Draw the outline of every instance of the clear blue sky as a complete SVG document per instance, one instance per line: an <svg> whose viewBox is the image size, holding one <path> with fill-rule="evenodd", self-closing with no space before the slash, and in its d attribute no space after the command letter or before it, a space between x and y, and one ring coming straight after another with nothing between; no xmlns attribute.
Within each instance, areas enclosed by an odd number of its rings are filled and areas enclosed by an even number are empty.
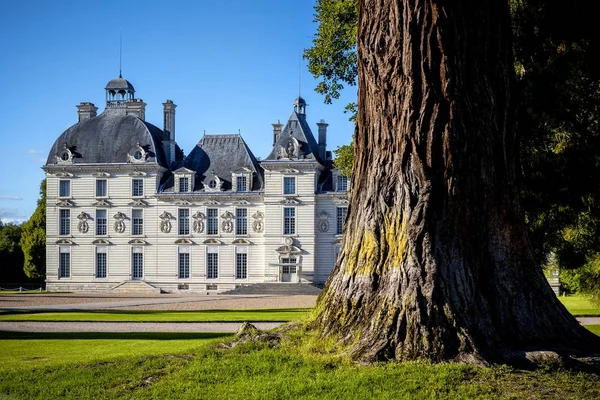
<svg viewBox="0 0 600 400"><path fill-rule="evenodd" d="M83 101L91 101L103 111L105 83L119 75L119 40L121 29L123 36L123 76L135 86L137 96L147 103L146 120L162 128L162 103L170 98L178 105L176 117L176 140L187 154L200 139L204 133L241 133L255 155L264 158L270 151L272 140L272 123L279 118L284 124L291 112L293 101L298 94L299 51L310 46L315 30L313 0L282 0L94 1L4 1L0 18L0 72L3 82L0 98L2 153L0 160L0 218L5 222L27 220L35 209L43 173L40 168L45 162L51 145L62 132L77 121L76 105ZM351 141L353 125L343 111L344 106L356 97L356 88L349 88L334 105L325 105L321 96L314 92L316 82L301 61L301 93L308 103L307 117L315 134L318 120L324 119L329 123L328 150Z"/></svg>

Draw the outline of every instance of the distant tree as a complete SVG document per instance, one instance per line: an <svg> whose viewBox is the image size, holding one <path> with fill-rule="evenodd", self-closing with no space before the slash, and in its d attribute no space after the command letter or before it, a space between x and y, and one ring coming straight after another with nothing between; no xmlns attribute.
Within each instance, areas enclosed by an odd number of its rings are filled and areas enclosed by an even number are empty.
<svg viewBox="0 0 600 400"><path fill-rule="evenodd" d="M343 145L338 147L334 152L336 156L334 160L334 167L340 170L342 174L348 177L351 177L353 167L354 159L354 145L352 141L349 145Z"/></svg>
<svg viewBox="0 0 600 400"><path fill-rule="evenodd" d="M37 207L35 211L28 221L23 225L20 243L24 254L24 270L27 276L31 278L41 278L45 276L46 260L46 235L45 231L46 223L46 180L44 179L40 186L40 198L37 203Z"/></svg>
<svg viewBox="0 0 600 400"><path fill-rule="evenodd" d="M21 226L8 223L5 225L0 223L0 282L5 283L11 283L22 282L26 280L23 270L23 253L19 244L21 236Z"/></svg>

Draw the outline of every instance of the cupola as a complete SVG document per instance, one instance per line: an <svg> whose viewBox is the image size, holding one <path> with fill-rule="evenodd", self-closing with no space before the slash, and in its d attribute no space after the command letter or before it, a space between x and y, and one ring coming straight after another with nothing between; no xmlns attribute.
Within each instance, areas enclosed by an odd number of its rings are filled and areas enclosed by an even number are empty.
<svg viewBox="0 0 600 400"><path fill-rule="evenodd" d="M135 90L132 84L120 75L119 77L108 82L105 88L106 92L106 109L114 109L125 108L127 100L133 100L134 96Z"/></svg>

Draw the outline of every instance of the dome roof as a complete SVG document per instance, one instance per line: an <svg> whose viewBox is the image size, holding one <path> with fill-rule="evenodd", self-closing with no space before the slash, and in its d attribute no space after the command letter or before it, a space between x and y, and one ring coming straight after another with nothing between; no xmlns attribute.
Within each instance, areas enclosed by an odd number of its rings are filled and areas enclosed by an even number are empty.
<svg viewBox="0 0 600 400"><path fill-rule="evenodd" d="M135 116L108 110L98 116L80 122L72 126L60 135L53 145L48 156L47 165L58 164L57 158L65 152L65 146L72 155L72 164L89 164L126 163L130 160L129 155L133 155L136 149L141 147L146 156L145 163L156 163L164 167L168 167L162 144L163 132L157 127L142 120Z"/></svg>
<svg viewBox="0 0 600 400"><path fill-rule="evenodd" d="M306 101L300 96L298 96L294 101L294 105L306 105Z"/></svg>
<svg viewBox="0 0 600 400"><path fill-rule="evenodd" d="M114 90L116 91L121 90L125 90L133 93L135 90L132 84L128 81L120 76L119 78L116 78L108 82L105 88L107 90Z"/></svg>

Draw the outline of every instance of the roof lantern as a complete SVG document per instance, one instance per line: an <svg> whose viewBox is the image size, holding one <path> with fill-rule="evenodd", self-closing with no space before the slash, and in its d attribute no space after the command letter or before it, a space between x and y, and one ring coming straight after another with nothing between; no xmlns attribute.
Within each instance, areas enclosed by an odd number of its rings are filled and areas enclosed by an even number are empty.
<svg viewBox="0 0 600 400"><path fill-rule="evenodd" d="M125 108L125 103L129 100L133 100L134 96L135 90L132 84L120 75L119 77L108 82L105 88L106 92L106 108Z"/></svg>

